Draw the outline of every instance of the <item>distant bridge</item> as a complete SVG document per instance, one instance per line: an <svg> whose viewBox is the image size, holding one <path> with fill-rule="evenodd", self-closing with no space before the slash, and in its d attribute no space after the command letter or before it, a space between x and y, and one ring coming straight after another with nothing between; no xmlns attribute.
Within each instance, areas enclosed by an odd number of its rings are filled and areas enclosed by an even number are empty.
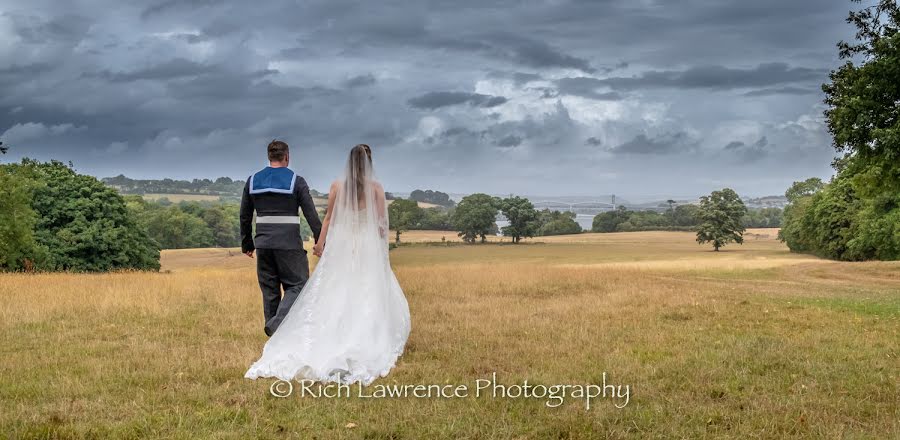
<svg viewBox="0 0 900 440"><path fill-rule="evenodd" d="M601 212L610 211L616 208L614 203L599 201L593 201L571 202L555 200L542 200L532 202L536 210L541 210L546 209L572 212L578 214L585 214L594 215Z"/></svg>

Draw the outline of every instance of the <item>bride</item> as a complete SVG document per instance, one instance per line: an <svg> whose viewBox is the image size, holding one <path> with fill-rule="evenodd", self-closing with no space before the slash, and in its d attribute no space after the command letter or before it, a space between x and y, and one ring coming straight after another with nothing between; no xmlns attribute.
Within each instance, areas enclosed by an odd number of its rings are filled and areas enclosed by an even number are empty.
<svg viewBox="0 0 900 440"><path fill-rule="evenodd" d="M312 275L284 320L266 344L260 359L253 364L245 374L246 378L274 377L282 380L309 379L321 382L360 383L367 385L379 377L387 375L403 351L410 329L410 316L407 302L390 266L386 236L388 229L386 202L383 187L373 176L370 146L361 144L351 149L344 177L331 185L327 210L319 242L313 251L321 257Z"/></svg>

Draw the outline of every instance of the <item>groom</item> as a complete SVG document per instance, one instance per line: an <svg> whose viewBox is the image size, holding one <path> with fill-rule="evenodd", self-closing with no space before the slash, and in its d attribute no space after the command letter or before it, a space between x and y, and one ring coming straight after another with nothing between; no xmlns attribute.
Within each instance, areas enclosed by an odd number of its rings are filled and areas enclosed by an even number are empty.
<svg viewBox="0 0 900 440"><path fill-rule="evenodd" d="M309 266L306 251L303 247L300 231L298 211L302 210L317 243L322 226L306 181L288 168L290 156L288 144L274 139L267 147L269 166L249 177L243 191L240 210L240 225L242 252L252 258L256 251L258 280L262 293L266 335L271 336L283 320L309 278ZM253 212L256 212L256 237L251 237Z"/></svg>

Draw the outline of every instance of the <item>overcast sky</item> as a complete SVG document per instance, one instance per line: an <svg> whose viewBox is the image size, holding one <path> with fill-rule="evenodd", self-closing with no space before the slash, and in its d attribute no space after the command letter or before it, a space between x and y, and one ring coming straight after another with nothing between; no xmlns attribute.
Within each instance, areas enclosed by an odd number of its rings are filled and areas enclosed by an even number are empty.
<svg viewBox="0 0 900 440"><path fill-rule="evenodd" d="M644 0L521 1L458 0L351 2L341 0L244 2L215 0L109 1L0 1L0 139L13 147L3 162L25 157L72 161L78 170L103 177L120 174L140 178L245 177L265 164L265 146L273 137L285 140L292 148L292 167L320 190L341 172L348 148L363 141L373 147L376 169L388 190L436 189L454 193L479 192L554 195L695 195L729 185L743 195L781 194L792 181L812 176L828 177L834 152L824 125L821 85L840 62L835 44L854 35L843 19L855 4L841 0L680 1Z"/></svg>

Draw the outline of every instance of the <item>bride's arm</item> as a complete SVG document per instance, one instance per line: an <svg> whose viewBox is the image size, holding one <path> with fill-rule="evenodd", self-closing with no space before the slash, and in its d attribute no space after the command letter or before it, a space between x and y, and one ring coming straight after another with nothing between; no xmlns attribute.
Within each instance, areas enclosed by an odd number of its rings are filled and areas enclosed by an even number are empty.
<svg viewBox="0 0 900 440"><path fill-rule="evenodd" d="M320 235L319 238L314 247L314 255L321 257L325 245L331 218L334 208L336 195L338 188L338 184L336 180L332 184L329 191L328 200L328 204Z"/></svg>
<svg viewBox="0 0 900 440"><path fill-rule="evenodd" d="M386 231L387 221L386 214L387 214L385 193L381 184L377 182L373 182L376 214L379 227L379 233L382 238L386 238Z"/></svg>

